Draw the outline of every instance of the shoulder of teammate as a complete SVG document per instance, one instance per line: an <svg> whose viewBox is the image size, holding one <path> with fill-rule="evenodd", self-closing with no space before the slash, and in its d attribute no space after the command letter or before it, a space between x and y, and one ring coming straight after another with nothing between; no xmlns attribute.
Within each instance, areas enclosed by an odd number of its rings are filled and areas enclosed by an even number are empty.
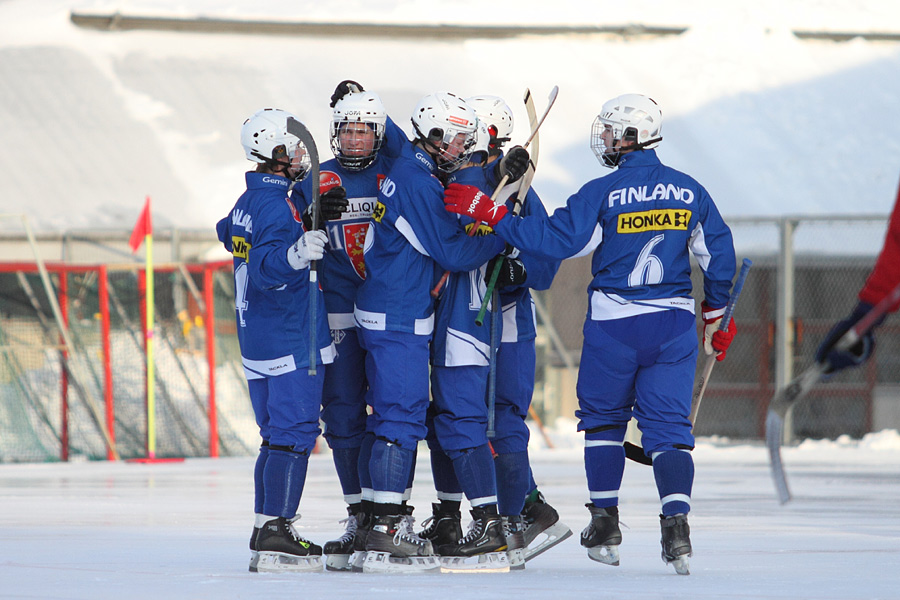
<svg viewBox="0 0 900 600"><path fill-rule="evenodd" d="M412 145L406 133L392 120L390 116L387 116L385 127L384 141L379 156L384 155L392 159L400 156L405 147Z"/></svg>

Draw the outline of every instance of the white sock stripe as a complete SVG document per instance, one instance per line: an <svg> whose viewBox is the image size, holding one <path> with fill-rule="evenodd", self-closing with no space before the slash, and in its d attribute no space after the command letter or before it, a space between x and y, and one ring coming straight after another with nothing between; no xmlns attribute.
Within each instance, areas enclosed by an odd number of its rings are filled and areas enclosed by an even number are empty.
<svg viewBox="0 0 900 600"><path fill-rule="evenodd" d="M585 447L608 446L623 446L623 441L601 440L589 440L585 439Z"/></svg>
<svg viewBox="0 0 900 600"><path fill-rule="evenodd" d="M362 499L362 493L358 493L360 494L344 495L344 500L348 505L353 504L359 503Z"/></svg>
<svg viewBox="0 0 900 600"><path fill-rule="evenodd" d="M457 493L450 493L437 491L437 500L458 501L462 501L463 497L463 492Z"/></svg>
<svg viewBox="0 0 900 600"><path fill-rule="evenodd" d="M590 500L601 499L609 499L613 498L617 499L619 491L617 490L613 490L609 491L590 491Z"/></svg>
<svg viewBox="0 0 900 600"><path fill-rule="evenodd" d="M675 493L677 494L671 494L661 498L661 505L665 506L664 505L670 502L685 502L689 507L691 503L691 499L689 495Z"/></svg>
<svg viewBox="0 0 900 600"><path fill-rule="evenodd" d="M404 494L400 492L382 491L375 490L374 492L373 501L378 504L402 504Z"/></svg>
<svg viewBox="0 0 900 600"><path fill-rule="evenodd" d="M484 497L470 499L470 503L472 507L483 506L489 504L497 504L497 495L492 496Z"/></svg>
<svg viewBox="0 0 900 600"><path fill-rule="evenodd" d="M411 497L412 489L408 488L404 491L403 496L403 500L408 502Z"/></svg>
<svg viewBox="0 0 900 600"><path fill-rule="evenodd" d="M374 490L371 488L362 488L361 499L369 501L374 501Z"/></svg>
<svg viewBox="0 0 900 600"><path fill-rule="evenodd" d="M655 452L650 455L652 460L659 456L661 454L672 451L678 451L690 453L692 451L689 449L681 448L677 448L677 449Z"/></svg>

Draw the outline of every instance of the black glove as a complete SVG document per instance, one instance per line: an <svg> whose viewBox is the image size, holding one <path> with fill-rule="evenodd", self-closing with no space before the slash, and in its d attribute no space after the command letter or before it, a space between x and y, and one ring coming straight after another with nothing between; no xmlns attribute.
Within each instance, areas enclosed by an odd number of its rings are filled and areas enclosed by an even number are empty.
<svg viewBox="0 0 900 600"><path fill-rule="evenodd" d="M343 213L348 209L349 205L346 194L346 190L341 186L336 186L321 194L319 200L319 208L321 212L320 229L325 229L324 221L331 220L340 219ZM312 230L313 222L313 206L312 203L304 213L302 218L307 230Z"/></svg>
<svg viewBox="0 0 900 600"><path fill-rule="evenodd" d="M530 159L528 152L522 146L515 146L509 150L499 162L496 174L499 180L505 175L509 175L508 183L514 182L521 178L525 173L529 165Z"/></svg>
<svg viewBox="0 0 900 600"><path fill-rule="evenodd" d="M816 352L816 362L827 363L826 374L831 374L846 368L861 365L870 357L875 348L874 327L870 329L852 346L845 350L836 350L835 345L841 337L872 309L872 305L864 302L859 302L851 314L843 320L838 322L826 336Z"/></svg>
<svg viewBox="0 0 900 600"><path fill-rule="evenodd" d="M338 84L330 99L330 107L334 108L337 103L345 96L349 93L356 93L364 91L364 88L358 83L352 80L344 80Z"/></svg>
<svg viewBox="0 0 900 600"><path fill-rule="evenodd" d="M503 257L502 261L494 260L489 262L486 270L485 279L489 282L493 272L493 268L495 264L499 264L500 272L497 279L496 286L498 288L512 287L519 286L525 283L527 275L525 266L522 261L516 258Z"/></svg>

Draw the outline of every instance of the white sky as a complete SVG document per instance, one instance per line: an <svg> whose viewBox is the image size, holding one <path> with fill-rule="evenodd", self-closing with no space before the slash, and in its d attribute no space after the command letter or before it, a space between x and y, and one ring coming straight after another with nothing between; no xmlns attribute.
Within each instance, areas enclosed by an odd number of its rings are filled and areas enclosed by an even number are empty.
<svg viewBox="0 0 900 600"><path fill-rule="evenodd" d="M764 446L700 443L694 454L697 472L690 520L694 550L689 577L678 576L660 560L658 513L659 503L650 468L628 463L620 504L623 533L620 568L589 561L577 537L588 521L581 443L568 424L552 435L559 447L549 451L536 442L532 454L536 481L575 535L529 563L525 571L506 574L400 576L347 573L280 575L247 573L247 542L252 524L252 458L192 459L180 464L100 463L0 465L0 598L103 600L181 598L201 599L240 598L474 599L625 598L632 600L719 600L723 599L868 600L897 598L900 557L900 434L893 430L868 435L862 441L806 442L783 452L794 499L782 507L775 499ZM340 535L338 520L346 515L329 454L313 455L301 507L301 533L319 544ZM426 453L420 452L412 501L420 526L434 498Z"/></svg>
<svg viewBox="0 0 900 600"><path fill-rule="evenodd" d="M416 101L425 93L445 89L467 96L486 92L504 96L525 124L521 95L530 86L540 107L552 85L560 85L560 97L541 133L541 159L534 187L553 208L586 181L606 173L587 147L591 123L603 100L627 91L652 95L664 108L662 159L698 178L710 190L725 216L852 213L885 214L890 210L900 174L900 43L856 40L844 43L801 41L790 30L900 31L900 3L889 0L863 1L761 0L750 5L706 1L558 2L401 1L397 0L278 3L194 1L139 1L5 0L0 5L0 72L7 90L0 95L0 125L12 141L0 154L10 166L0 173L0 212L28 212L36 229L131 228L146 195L152 195L157 226L210 229L240 193L247 165L237 139L241 121L261 106L278 106L295 112L309 125L327 159L328 98L336 82L350 77L381 93L391 114L404 126ZM142 15L407 23L640 24L689 27L682 36L630 41L587 35L437 42L249 36L132 31L113 33L77 28L68 20L71 8ZM66 160L51 168L29 157L45 153L48 139ZM521 124L514 139L527 137Z"/></svg>

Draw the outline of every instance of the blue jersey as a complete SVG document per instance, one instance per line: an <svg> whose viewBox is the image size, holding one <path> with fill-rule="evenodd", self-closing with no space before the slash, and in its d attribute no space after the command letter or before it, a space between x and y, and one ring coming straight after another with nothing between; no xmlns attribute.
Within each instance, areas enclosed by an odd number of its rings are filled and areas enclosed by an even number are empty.
<svg viewBox="0 0 900 600"><path fill-rule="evenodd" d="M394 160L400 153L403 146L409 143L404 132L389 118L386 125L384 143L373 163L360 171L350 171L341 166L338 160L333 158L323 163L320 168L320 179L322 190L341 185L346 189L349 208L339 219L327 221L326 228L329 239L328 251L319 265L319 275L324 294L330 328L334 330L354 329L355 325L353 314L356 293L365 278L365 267L363 254L365 238L376 204L378 191ZM295 189L291 197L302 214L307 208L312 195L312 179L306 178Z"/></svg>
<svg viewBox="0 0 900 600"><path fill-rule="evenodd" d="M219 239L233 256L237 331L245 373L248 379L280 375L309 365L309 269L294 270L287 261L287 250L303 233L301 218L288 198L289 180L277 175L248 172L246 176L247 190L240 197L228 216L219 221L216 227ZM334 348L324 315L324 300L320 289L317 294L318 314L324 316L317 321L318 364L331 363L334 356Z"/></svg>
<svg viewBox="0 0 900 600"><path fill-rule="evenodd" d="M503 330L501 342L506 343L536 339L536 330L534 312L534 305L529 289L545 290L550 288L561 261L538 256L530 252L521 252L518 257L523 263L526 269L526 282L520 286L503 288L500 292L501 304L503 311ZM536 192L529 186L520 214L523 217L547 217L547 212ZM484 165L484 174L488 190L482 190L491 193L498 183L494 169L495 162ZM514 201L505 188L497 200L502 200L506 196L505 204L508 210L513 211ZM519 183L517 182L511 185L511 191L517 192Z"/></svg>
<svg viewBox="0 0 900 600"><path fill-rule="evenodd" d="M550 217L541 219L502 219L495 228L498 234L517 247L542 256L561 259L585 254L593 250L589 316L595 320L616 319L668 309L694 310L690 272L691 268L689 252L695 256L703 272L705 301L712 307L723 308L727 302L736 267L732 236L708 193L696 180L674 169L662 165L652 149L625 154L615 172L587 183Z"/></svg>
<svg viewBox="0 0 900 600"><path fill-rule="evenodd" d="M367 235L365 250L366 279L358 291L355 313L357 324L367 329L397 331L430 336L434 327L433 302L430 292L444 270L468 271L480 266L504 247L504 243L496 236L468 238L456 218L443 208L444 187L438 178L435 162L425 150L411 144L403 149L380 188L374 218Z"/></svg>
<svg viewBox="0 0 900 600"><path fill-rule="evenodd" d="M463 366L487 366L490 362L490 318L485 319L480 327L475 322L486 292L485 269L487 262L469 271L451 273L442 289L435 306L435 331L432 343L432 363L436 366L452 367ZM483 172L480 165L459 169L448 178L448 182L475 185L484 190ZM475 224L471 218L458 215L458 219L468 232ZM483 236L493 233L487 225L481 224L474 236Z"/></svg>

